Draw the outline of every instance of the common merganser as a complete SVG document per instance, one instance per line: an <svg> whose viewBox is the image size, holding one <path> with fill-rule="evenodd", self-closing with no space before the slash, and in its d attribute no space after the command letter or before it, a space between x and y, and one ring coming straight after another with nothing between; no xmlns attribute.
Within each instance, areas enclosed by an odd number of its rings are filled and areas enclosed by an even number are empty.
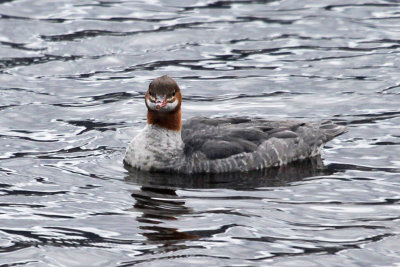
<svg viewBox="0 0 400 267"><path fill-rule="evenodd" d="M124 160L125 164L140 170L159 172L190 173L210 173L245 172L284 165L291 162L319 155L324 144L339 135L347 131L347 127L335 124L331 121L309 122L287 121L272 121L240 117L226 118L214 118L194 117L181 124L181 109L182 97L180 88L174 80L165 74L151 82L145 96L145 103L147 107L147 126L137 135L133 139L127 148Z"/></svg>

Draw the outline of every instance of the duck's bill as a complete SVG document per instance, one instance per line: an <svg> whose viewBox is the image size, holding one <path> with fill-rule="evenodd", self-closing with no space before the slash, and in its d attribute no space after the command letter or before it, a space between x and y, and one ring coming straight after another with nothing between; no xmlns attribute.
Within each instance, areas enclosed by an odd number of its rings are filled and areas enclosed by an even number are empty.
<svg viewBox="0 0 400 267"><path fill-rule="evenodd" d="M156 110L159 110L167 105L167 96L162 96L158 97L157 95L156 104Z"/></svg>

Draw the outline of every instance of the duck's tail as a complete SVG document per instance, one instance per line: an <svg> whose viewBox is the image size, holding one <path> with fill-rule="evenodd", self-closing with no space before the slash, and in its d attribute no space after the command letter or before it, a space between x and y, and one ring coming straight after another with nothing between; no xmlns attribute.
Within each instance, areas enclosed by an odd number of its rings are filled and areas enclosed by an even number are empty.
<svg viewBox="0 0 400 267"><path fill-rule="evenodd" d="M321 122L319 127L322 132L324 136L323 140L324 142L325 143L342 134L346 133L348 130L347 126L339 124L330 120L326 120Z"/></svg>

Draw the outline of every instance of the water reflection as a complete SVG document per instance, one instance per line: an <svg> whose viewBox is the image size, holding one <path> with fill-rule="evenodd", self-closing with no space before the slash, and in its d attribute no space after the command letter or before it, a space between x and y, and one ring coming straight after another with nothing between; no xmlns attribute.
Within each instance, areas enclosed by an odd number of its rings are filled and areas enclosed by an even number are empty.
<svg viewBox="0 0 400 267"><path fill-rule="evenodd" d="M142 212L142 215L136 218L140 226L138 227L143 231L142 235L146 237L149 244L162 244L157 249L158 252L174 251L188 248L180 242L182 241L198 238L198 236L190 233L180 231L176 228L166 227L162 226L163 221L171 221L178 220L182 215L191 213L189 208L185 206L185 201L179 198L174 189L164 189L148 187L141 187L141 189L132 193L132 196L136 201L134 208L138 211Z"/></svg>
<svg viewBox="0 0 400 267"><path fill-rule="evenodd" d="M239 190L253 190L263 187L273 187L289 185L293 182L301 180L308 177L332 174L335 170L325 168L320 157L316 157L277 168L272 168L260 171L244 173L204 174L188 175L170 174L143 172L126 167L130 174L124 178L127 182L137 184L141 186L139 190L133 192L131 195L135 200L134 209L143 213L136 218L142 231L142 235L146 237L149 244L158 244L158 252L174 251L188 248L183 241L206 237L210 237L219 232L223 232L226 225L220 229L212 230L180 231L178 227L167 227L162 224L173 225L172 221L178 221L182 216L194 214L189 207L185 206L185 199L180 197L177 192L178 189L202 189L219 188Z"/></svg>

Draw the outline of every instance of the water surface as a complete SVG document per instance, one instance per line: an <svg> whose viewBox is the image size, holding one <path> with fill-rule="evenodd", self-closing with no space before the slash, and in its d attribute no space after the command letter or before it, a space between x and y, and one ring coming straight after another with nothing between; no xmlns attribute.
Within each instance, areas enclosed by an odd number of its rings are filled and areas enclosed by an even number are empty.
<svg viewBox="0 0 400 267"><path fill-rule="evenodd" d="M0 0L0 262L3 266L174 266L181 264L196 266L391 266L400 264L400 126L400 58L400 5L398 1L245 1L92 1ZM171 75L180 85L184 93L183 117L202 116L254 116L269 119L287 119L306 120L331 119L348 122L350 132L330 142L324 149L322 157L281 168L246 174L183 176L160 175L129 171L123 167L122 160L127 143L145 124L146 111L143 100L149 81L164 74Z"/></svg>

